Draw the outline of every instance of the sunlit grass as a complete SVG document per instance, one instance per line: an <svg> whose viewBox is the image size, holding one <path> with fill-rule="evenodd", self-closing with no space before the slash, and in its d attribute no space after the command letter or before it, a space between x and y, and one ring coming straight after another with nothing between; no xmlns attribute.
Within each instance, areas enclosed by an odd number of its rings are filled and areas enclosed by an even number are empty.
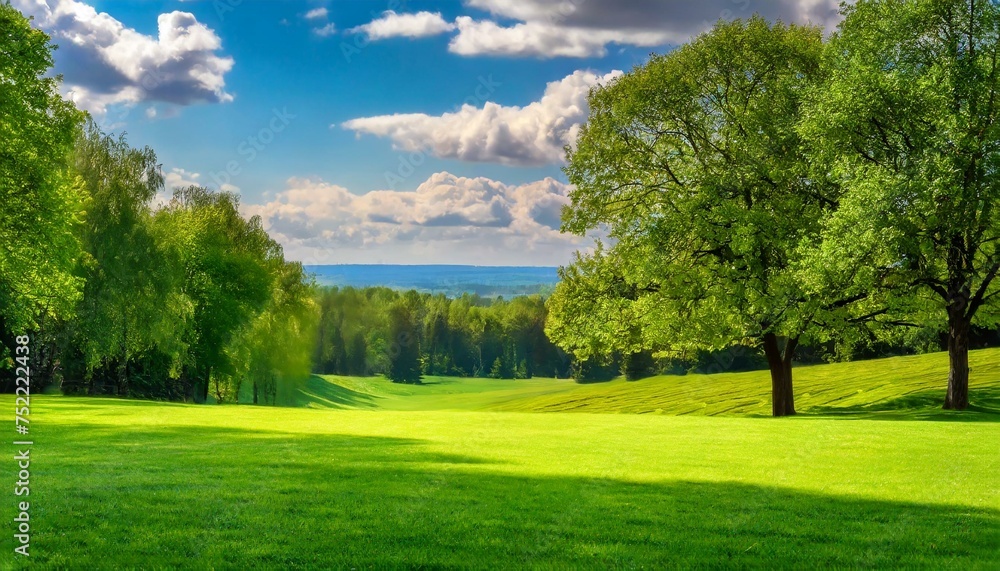
<svg viewBox="0 0 1000 571"><path fill-rule="evenodd" d="M939 356L799 370L804 416L780 419L741 416L723 404L724 390L710 406L725 416L650 414L538 413L441 410L385 411L448 399L447 408L523 406L524 410L544 410L558 401L575 411L603 403L607 410L639 409L640 390L664 409L672 394L679 412L710 390L665 392L674 383L697 383L697 376L579 386L547 382L433 380L425 387L390 386L377 379L345 379L335 395L325 384L313 388L356 410L170 404L98 398L38 397L32 401L32 564L39 568L226 568L241 569L430 567L743 568L996 568L1000 551L1000 417L985 410L920 419L932 409L912 394L937 389ZM1000 351L974 353L973 397L990 386ZM706 378L717 389L760 391L760 373ZM12 559L12 534L7 532L0 567L24 564ZM13 518L13 495L1 515L5 522ZM0 397L3 411L13 411L12 396ZM888 406L904 407L893 413L870 412ZM858 395L863 374L872 386ZM821 393L823 379L838 389Z"/></svg>
<svg viewBox="0 0 1000 571"><path fill-rule="evenodd" d="M765 371L709 375L663 376L632 382L620 380L605 383L581 384L566 380L537 379L525 380L466 379L429 377L425 386L395 385L381 377L315 377L283 394L280 403L292 406L402 410L488 410L548 412L595 412L721 415L770 415L770 375ZM948 360L945 353L795 368L796 409L807 414L917 418L954 418L954 413L941 412L947 382ZM978 418L1000 413L1000 348L971 352L971 411L964 416Z"/></svg>

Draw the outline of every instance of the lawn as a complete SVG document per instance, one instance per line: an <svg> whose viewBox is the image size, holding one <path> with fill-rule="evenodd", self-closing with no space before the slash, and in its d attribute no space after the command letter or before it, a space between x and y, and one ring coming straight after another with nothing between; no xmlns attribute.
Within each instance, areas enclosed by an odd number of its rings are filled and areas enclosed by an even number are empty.
<svg viewBox="0 0 1000 571"><path fill-rule="evenodd" d="M92 398L38 397L32 401L32 564L38 568L351 568L420 567L768 568L865 567L998 569L1000 558L1000 416L980 400L977 410L960 414L932 414L931 392L944 381L916 381L940 356L799 369L804 415L784 419L754 418L756 393L727 395L734 406L720 404L727 392L765 378L758 374L670 378L580 386L562 381L532 381L496 388L501 381L460 382L443 378L425 387L388 387L378 379L312 380L318 394L303 404L341 409L203 406ZM973 400L1000 387L1000 351L973 355ZM663 414L538 413L472 410L498 408L593 410L600 402L611 412L640 406L640 389ZM659 391L694 379L710 386L703 392L679 388L668 401ZM388 410L435 402L450 410ZM695 412L724 414L666 414L705 400ZM12 567L10 533L6 533L3 567ZM822 379L838 387L839 397L820 393ZM849 374L867 374L871 386L857 393L863 383ZM0 398L8 423L14 399ZM4 502L3 520L13 519L12 502ZM14 462L8 454L8 478L13 479Z"/></svg>
<svg viewBox="0 0 1000 571"><path fill-rule="evenodd" d="M522 380L470 379L427 377L424 385L396 385L381 377L316 376L299 385L287 387L278 398L281 405L323 408L402 410L483 410L521 412L569 412L770 416L770 377L767 371L705 375L663 376L632 382L618 380L605 383L579 384L569 380L538 379ZM941 411L948 372L947 353L934 354L794 368L797 410L812 415L834 415L860 418L951 419L956 415ZM972 412L1000 411L1000 348L970 352ZM991 418L987 415L966 414L967 419Z"/></svg>

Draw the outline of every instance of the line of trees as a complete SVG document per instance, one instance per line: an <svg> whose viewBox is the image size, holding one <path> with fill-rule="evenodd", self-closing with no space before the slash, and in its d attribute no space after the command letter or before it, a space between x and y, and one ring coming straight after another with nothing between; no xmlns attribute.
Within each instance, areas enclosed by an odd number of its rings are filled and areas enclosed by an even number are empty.
<svg viewBox="0 0 1000 571"><path fill-rule="evenodd" d="M570 357L547 339L544 328L547 312L543 298L539 296L522 296L507 300L500 298L487 299L471 293L454 298L413 291L402 292L380 287L358 289L349 288L324 288L318 295L320 314L317 340L313 356L314 372L321 374L357 375L384 374L395 382L416 383L425 375L504 378L567 377L572 373Z"/></svg>
<svg viewBox="0 0 1000 571"><path fill-rule="evenodd" d="M587 318L596 298L605 303L625 296L607 296L606 288L623 283L607 276L587 275L584 283L578 267L566 268L563 290L573 283L577 296L565 297L520 296L509 300L466 294L455 298L410 290L403 292L384 287L333 287L317 289L319 324L312 355L313 373L352 376L383 375L399 383L416 383L426 375L508 379L523 378L572 378L579 382L605 381L622 376L630 380L663 374L680 375L759 370L768 366L766 355L760 346L737 344L716 348L698 348L676 352L660 353L638 343L632 346L611 342L634 333L629 329L618 329L624 323L634 328L634 320L599 321ZM796 351L796 362L822 363L849 358L869 358L940 351L948 341L932 326L910 329L897 336L841 348L834 342L800 344ZM582 338L606 340L601 346L594 345L582 356L565 352L549 339L544 328L565 327L561 315L579 316L572 327L592 327L591 331L574 329ZM971 337L976 347L997 346L1000 341L995 329L974 328ZM585 295L584 286L605 290L600 297Z"/></svg>
<svg viewBox="0 0 1000 571"><path fill-rule="evenodd" d="M32 387L35 392L56 381L68 392L206 401L210 395L218 401L234 400L244 387L252 386L253 401L273 396L278 377L307 374L316 312L312 286L301 265L285 261L280 246L265 233L258 218L242 218L237 196L196 187L177 189L165 205L156 206L153 201L163 193L164 180L153 150L131 148L124 137L107 136L87 117L58 94L59 78L46 75L52 66L50 39L7 3L0 3L0 200L0 360L10 362L16 336L30 334ZM2 367L3 384L12 391L12 369Z"/></svg>
<svg viewBox="0 0 1000 571"><path fill-rule="evenodd" d="M761 348L771 371L774 416L795 414L791 364L804 344L897 342L906 327L945 328L951 363L945 409L968 407L968 352L973 326L994 328L998 321L997 275L1000 270L1000 133L998 129L1000 6L988 0L862 0L843 7L844 22L827 42L819 28L767 22L760 18L719 24L690 43L652 60L590 94L590 115L565 169L574 187L563 230L581 234L603 226L610 230L611 243L563 268L561 282L551 300L548 333L555 342L583 360L615 351L626 353L651 348L664 355L743 344Z"/></svg>

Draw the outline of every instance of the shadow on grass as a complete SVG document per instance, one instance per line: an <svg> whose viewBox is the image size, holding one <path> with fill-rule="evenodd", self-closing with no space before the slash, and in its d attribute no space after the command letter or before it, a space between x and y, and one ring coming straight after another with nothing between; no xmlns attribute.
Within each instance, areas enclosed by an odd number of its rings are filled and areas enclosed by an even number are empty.
<svg viewBox="0 0 1000 571"><path fill-rule="evenodd" d="M79 409L88 410L108 410L109 405L114 406L147 407L157 408L162 407L181 407L200 406L190 402L182 402L163 400L141 399L128 397L110 396L57 395L46 395L44 402L48 406L57 408L64 407L75 410Z"/></svg>
<svg viewBox="0 0 1000 571"><path fill-rule="evenodd" d="M609 479L522 475L478 458L432 452L429 444L418 439L294 434L223 429L170 429L48 425L38 437L46 442L44 461L32 474L32 497L39 507L32 515L32 563L44 567L100 568L119 567L277 568L496 567L732 567L990 568L1000 559L1000 512L966 507L869 500L737 483L671 482L645 485Z"/></svg>
<svg viewBox="0 0 1000 571"><path fill-rule="evenodd" d="M317 375L312 375L307 379L283 388L282 399L287 406L301 407L316 406L323 408L377 408L377 397L372 395L355 391L329 381Z"/></svg>
<svg viewBox="0 0 1000 571"><path fill-rule="evenodd" d="M897 398L864 405L848 406L826 406L809 408L802 416L817 416L850 419L877 420L915 420L961 422L1000 422L1000 387L986 387L970 389L970 405L966 411L950 411L942 408L945 396L945 390L928 390L911 393Z"/></svg>

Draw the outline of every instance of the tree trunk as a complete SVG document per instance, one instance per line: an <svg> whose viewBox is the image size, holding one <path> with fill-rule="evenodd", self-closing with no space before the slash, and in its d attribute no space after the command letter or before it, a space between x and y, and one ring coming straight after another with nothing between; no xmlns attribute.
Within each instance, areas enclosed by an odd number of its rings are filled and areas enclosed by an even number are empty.
<svg viewBox="0 0 1000 571"><path fill-rule="evenodd" d="M258 382L257 375L254 376L253 387L253 404L258 404Z"/></svg>
<svg viewBox="0 0 1000 571"><path fill-rule="evenodd" d="M950 365L947 394L943 409L956 410L965 410L968 406L969 362L968 358L970 321L965 315L964 308L959 308L949 311L949 331L948 346Z"/></svg>
<svg viewBox="0 0 1000 571"><path fill-rule="evenodd" d="M126 316L123 320L122 324L123 328L122 333L121 352L116 393L123 396L127 394L127 378L128 356L128 322Z"/></svg>
<svg viewBox="0 0 1000 571"><path fill-rule="evenodd" d="M8 331L6 318L0 313L0 342L7 350L11 356L15 356L16 346L16 336L13 331ZM16 391L16 378L13 367L11 370L0 369L0 381L3 385L3 391L12 393Z"/></svg>
<svg viewBox="0 0 1000 571"><path fill-rule="evenodd" d="M783 352L779 346L777 336L771 332L764 335L764 348L768 363L772 381L772 416L777 417L789 416L795 414L792 378L792 361L797 343L797 338L787 340Z"/></svg>
<svg viewBox="0 0 1000 571"><path fill-rule="evenodd" d="M193 399L195 403L200 404L206 403L209 392L209 380L211 376L211 368L209 367L206 372L197 367L195 370L195 377L193 380Z"/></svg>

